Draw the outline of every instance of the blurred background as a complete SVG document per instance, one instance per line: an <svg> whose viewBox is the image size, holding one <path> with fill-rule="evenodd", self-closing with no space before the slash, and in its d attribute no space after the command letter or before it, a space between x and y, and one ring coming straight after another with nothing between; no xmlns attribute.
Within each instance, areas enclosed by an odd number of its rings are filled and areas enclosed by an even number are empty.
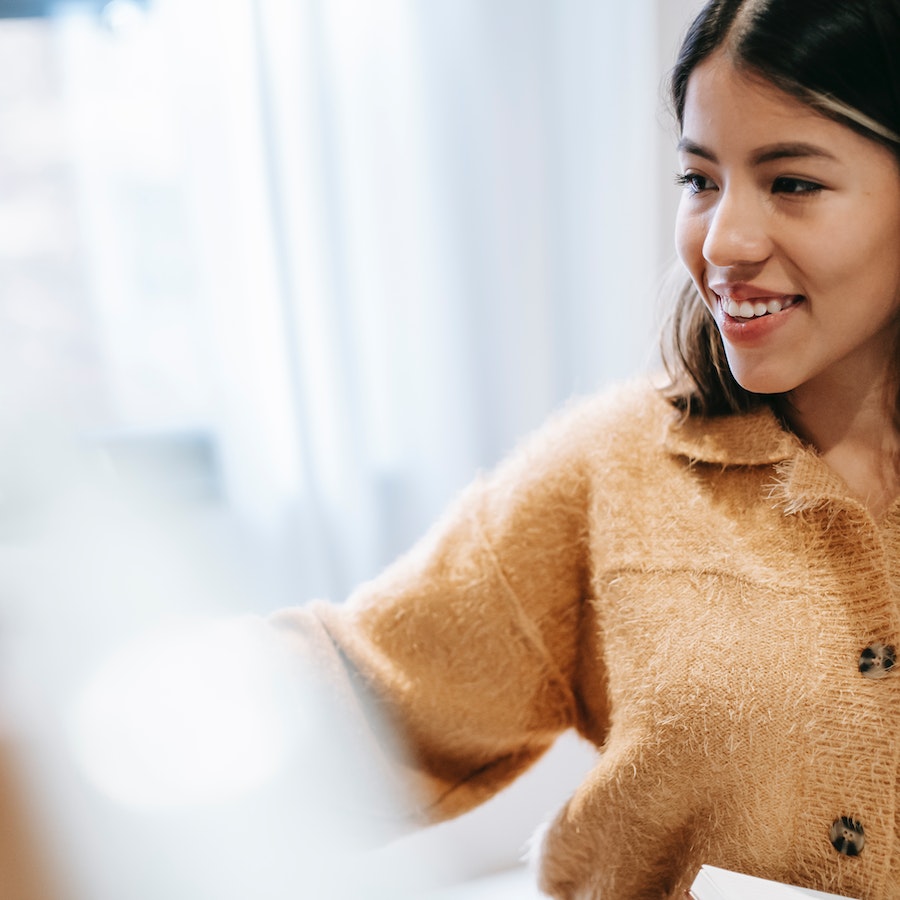
<svg viewBox="0 0 900 900"><path fill-rule="evenodd" d="M337 601L409 546L478 470L489 468L562 402L654 367L659 284L672 259L674 140L663 84L695 0L0 0L0 736L2 740L0 898L293 897L312 844L290 801L301 788L272 789L282 749L311 743L256 715L272 684L248 661L258 694L221 712L221 740L201 749L167 803L123 772L102 730L103 712L129 700L109 693L116 684L136 685L137 734L149 716L139 691L163 644L173 673L164 688L178 694L177 674L196 671L196 644L171 645L172 626L203 634L204 671L218 673L192 702L205 709L221 687L255 651L235 648L208 623L326 596ZM409 895L440 889L471 898L492 874L514 867L524 840L578 782L592 752L568 739L516 787L464 819L392 843L371 872L424 871ZM261 740L236 752L243 780L224 789L209 764L251 731ZM347 897L401 896L398 884L372 877ZM189 708L159 726L184 730ZM250 841L237 822L261 827Z"/></svg>

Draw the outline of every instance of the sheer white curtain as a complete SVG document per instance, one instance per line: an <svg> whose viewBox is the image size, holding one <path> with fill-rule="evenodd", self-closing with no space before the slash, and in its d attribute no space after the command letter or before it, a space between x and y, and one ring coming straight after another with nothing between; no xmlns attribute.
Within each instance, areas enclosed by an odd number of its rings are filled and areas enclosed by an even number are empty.
<svg viewBox="0 0 900 900"><path fill-rule="evenodd" d="M651 357L655 283L669 249L660 245L660 198L667 190L660 164L660 38L654 2L646 0L625 4L590 0L240 0L224 5L195 0L159 1L159 11L183 37L184 82L180 93L195 155L192 183L203 242L211 330L222 390L217 421L230 500L255 523L268 559L298 601L316 593L339 597L407 546L477 469L491 465L566 398L644 369ZM211 101L223 119L210 129Z"/></svg>
<svg viewBox="0 0 900 900"><path fill-rule="evenodd" d="M661 25L673 9L659 0L214 0L157 0L145 8L113 0L101 25L87 15L67 15L57 30L73 142L95 340L105 348L103 378L118 427L192 430L206 435L227 511L264 607L323 594L337 600L408 546L478 469L489 467L566 399L645 369L653 353L656 282L669 254L668 219L674 192L660 163L666 123L658 86L675 40Z"/></svg>
<svg viewBox="0 0 900 900"><path fill-rule="evenodd" d="M337 599L408 546L478 469L490 466L567 398L644 369L652 355L656 282L670 253L671 164L659 86L674 47L673 8L692 4L643 0L329 0L157 0L147 5L111 0L100 19L89 5L69 4L43 44L46 106L29 118L22 103L3 106L21 171L15 201L0 220L12 274L4 306L4 384L16 386L4 407L36 405L22 386L33 380L52 410L88 410L91 428L124 431L134 444L185 438L203 460L260 588L260 606L322 594Z"/></svg>

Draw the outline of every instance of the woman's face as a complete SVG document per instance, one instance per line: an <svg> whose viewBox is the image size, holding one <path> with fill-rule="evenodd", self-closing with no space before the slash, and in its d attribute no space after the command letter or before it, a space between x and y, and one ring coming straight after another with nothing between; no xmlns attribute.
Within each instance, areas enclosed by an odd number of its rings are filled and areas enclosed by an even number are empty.
<svg viewBox="0 0 900 900"><path fill-rule="evenodd" d="M679 153L684 191L676 220L677 251L720 329L732 375L747 390L760 393L804 392L862 383L857 379L883 376L893 351L900 305L900 167L890 150L821 115L770 84L738 73L723 54L715 54L696 68L689 79Z"/></svg>

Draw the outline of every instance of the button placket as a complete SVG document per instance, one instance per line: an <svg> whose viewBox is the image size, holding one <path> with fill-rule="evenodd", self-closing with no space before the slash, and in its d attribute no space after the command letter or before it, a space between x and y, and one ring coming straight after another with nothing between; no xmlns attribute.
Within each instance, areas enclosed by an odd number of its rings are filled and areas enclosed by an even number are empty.
<svg viewBox="0 0 900 900"><path fill-rule="evenodd" d="M822 563L828 571L832 596L841 599L848 628L840 637L851 642L838 659L827 661L835 669L835 691L828 711L822 711L823 733L842 736L834 745L834 753L823 754L818 768L834 787L816 824L818 843L827 836L837 858L847 860L846 864L856 868L855 859L863 853L880 855L879 838L884 832L886 820L891 820L895 811L885 809L883 791L874 775L876 765L883 771L896 771L896 748L880 741L878 729L896 700L894 694L900 687L892 672L900 672L896 653L900 646L900 620L896 606L896 584L892 563L900 554L900 529L896 537L897 547L885 548L884 536L867 515L855 515L849 506L835 512L822 532ZM853 773L852 741L865 745L872 741L873 778L845 779L845 773ZM854 560L854 571L845 578L839 560ZM835 605L822 607L822 621L830 626L829 615L836 613ZM877 685L851 684L857 678L879 681ZM843 808L848 814L838 815L828 827L826 816L840 813ZM857 671L853 673L855 647ZM823 626L822 632L829 635L830 629Z"/></svg>
<svg viewBox="0 0 900 900"><path fill-rule="evenodd" d="M835 850L842 855L855 858L863 851L866 841L864 828L860 821L850 816L841 816L833 822L829 834L830 841ZM858 662L859 673L865 678L875 680L886 678L896 665L896 650L894 645L875 641L861 651Z"/></svg>

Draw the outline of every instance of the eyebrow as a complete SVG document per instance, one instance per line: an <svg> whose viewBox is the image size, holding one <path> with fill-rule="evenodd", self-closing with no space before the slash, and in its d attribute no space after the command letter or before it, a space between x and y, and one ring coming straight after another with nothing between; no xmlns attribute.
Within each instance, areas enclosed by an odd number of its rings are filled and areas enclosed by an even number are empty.
<svg viewBox="0 0 900 900"><path fill-rule="evenodd" d="M801 142L786 142L765 146L755 151L750 157L751 164L758 165L773 161L784 159L809 158L818 158L836 160L834 155L818 145ZM715 163L719 163L716 155L710 150L686 138L682 138L677 146L678 151L701 157Z"/></svg>

